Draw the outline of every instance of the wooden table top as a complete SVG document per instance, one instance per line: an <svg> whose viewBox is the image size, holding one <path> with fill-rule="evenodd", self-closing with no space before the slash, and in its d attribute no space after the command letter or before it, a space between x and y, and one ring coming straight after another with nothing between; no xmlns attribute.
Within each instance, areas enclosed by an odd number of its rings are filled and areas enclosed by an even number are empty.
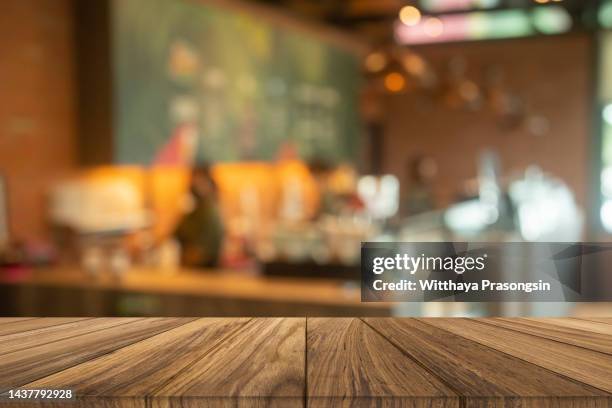
<svg viewBox="0 0 612 408"><path fill-rule="evenodd" d="M612 318L579 319L575 318L535 319L517 318L459 319L365 318L0 318L0 393L12 389L72 389L78 401L64 406L125 407L299 406L320 407L353 406L465 407L612 407Z"/></svg>

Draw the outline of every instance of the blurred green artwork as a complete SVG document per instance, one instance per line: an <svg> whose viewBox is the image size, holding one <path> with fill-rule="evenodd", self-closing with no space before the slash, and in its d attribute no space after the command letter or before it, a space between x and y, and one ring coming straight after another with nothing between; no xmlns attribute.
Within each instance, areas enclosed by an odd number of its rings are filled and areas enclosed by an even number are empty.
<svg viewBox="0 0 612 408"><path fill-rule="evenodd" d="M236 11L184 0L115 0L113 4L113 52L115 83L116 157L118 162L147 164L154 160L160 150L187 124L195 130L195 142L190 146L197 161L272 160L283 146L291 145L304 160L316 159L334 162L355 159L360 129L357 106L360 77L359 61L356 56L304 32L276 26L259 18Z"/></svg>

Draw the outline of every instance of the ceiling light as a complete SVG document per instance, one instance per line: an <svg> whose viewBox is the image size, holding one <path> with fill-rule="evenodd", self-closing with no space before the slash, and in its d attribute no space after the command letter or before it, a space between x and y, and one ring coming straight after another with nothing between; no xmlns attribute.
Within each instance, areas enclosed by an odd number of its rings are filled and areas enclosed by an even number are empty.
<svg viewBox="0 0 612 408"><path fill-rule="evenodd" d="M413 26L419 23L421 19L421 13L416 7L412 6L404 6L399 13L399 18L402 23L407 26Z"/></svg>

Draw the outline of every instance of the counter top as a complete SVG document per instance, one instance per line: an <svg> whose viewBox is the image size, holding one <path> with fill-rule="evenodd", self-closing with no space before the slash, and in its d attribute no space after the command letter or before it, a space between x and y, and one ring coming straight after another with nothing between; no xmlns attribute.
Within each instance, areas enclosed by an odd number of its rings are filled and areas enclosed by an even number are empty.
<svg viewBox="0 0 612 408"><path fill-rule="evenodd" d="M0 393L12 389L71 389L81 407L115 407L306 406L515 407L608 407L612 402L612 318L574 319L518 319L280 318L15 318L0 320Z"/></svg>
<svg viewBox="0 0 612 408"><path fill-rule="evenodd" d="M246 272L223 270L206 270L198 271L183 269L175 273L165 273L155 269L137 268L131 270L118 279L107 273L96 278L76 268L65 267L52 269L35 269L16 276L0 275L0 284L11 285L33 285L37 286L111 290L163 294L207 296L254 300L285 302L298 302L321 305L344 306L372 309L388 309L392 306L388 303L362 303L358 282L348 283L344 281L331 279L322 279L267 277Z"/></svg>

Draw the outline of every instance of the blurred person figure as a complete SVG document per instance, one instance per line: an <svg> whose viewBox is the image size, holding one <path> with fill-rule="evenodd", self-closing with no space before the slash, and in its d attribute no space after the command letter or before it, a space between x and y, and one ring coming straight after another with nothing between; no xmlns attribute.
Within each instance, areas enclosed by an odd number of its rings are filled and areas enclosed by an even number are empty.
<svg viewBox="0 0 612 408"><path fill-rule="evenodd" d="M216 184L212 177L208 166L203 165L194 168L191 177L190 191L192 196L193 202L191 210L187 212L178 225L175 235L182 248L181 260L183 265L190 267L213 267L217 265L220 257L224 232L218 204Z"/></svg>
<svg viewBox="0 0 612 408"><path fill-rule="evenodd" d="M437 164L433 158L429 156L418 156L411 160L406 166L407 180L407 185L404 191L402 202L402 212L404 216L411 216L433 210L435 206L434 200L431 191L431 185L437 173Z"/></svg>
<svg viewBox="0 0 612 408"><path fill-rule="evenodd" d="M336 198L332 191L329 189L328 180L332 172L333 168L328 162L316 159L308 162L308 167L310 172L314 178L319 192L319 201L318 212L315 219L324 214L336 214L338 209L338 203Z"/></svg>

